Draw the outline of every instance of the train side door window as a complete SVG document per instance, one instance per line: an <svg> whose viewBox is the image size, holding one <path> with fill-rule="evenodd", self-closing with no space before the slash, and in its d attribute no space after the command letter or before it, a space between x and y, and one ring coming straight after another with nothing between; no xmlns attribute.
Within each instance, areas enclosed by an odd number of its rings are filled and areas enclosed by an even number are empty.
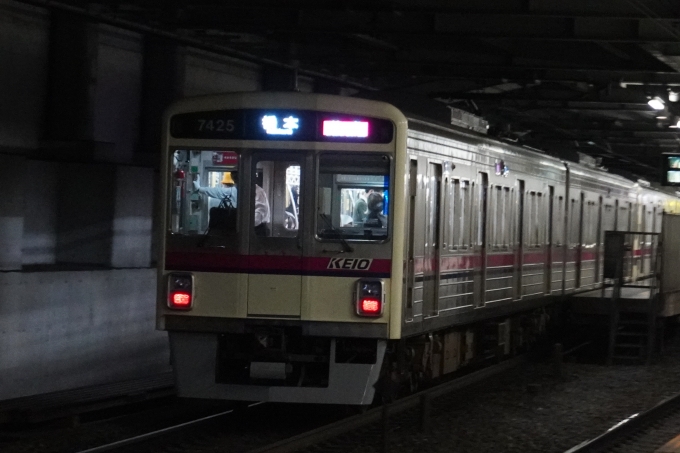
<svg viewBox="0 0 680 453"><path fill-rule="evenodd" d="M471 197L472 193L470 180L453 180L457 183L460 196L457 200L457 205L455 211L454 228L458 227L458 232L454 231L455 246L457 250L465 250L470 246L471 226L471 217L472 213L471 206Z"/></svg>
<svg viewBox="0 0 680 453"><path fill-rule="evenodd" d="M385 154L331 154L320 155L319 162L316 227L316 236L321 240L365 240L382 241L388 238L390 222L390 175L391 159Z"/></svg>
<svg viewBox="0 0 680 453"><path fill-rule="evenodd" d="M251 176L251 194L253 225L254 230L257 236L268 237L297 237L300 223L300 195L301 167L299 162L293 161L262 160L255 163L254 172Z"/></svg>
<svg viewBox="0 0 680 453"><path fill-rule="evenodd" d="M562 246L564 239L564 197L562 196L557 197L557 202L554 208L555 209L553 225L553 241L555 246Z"/></svg>
<svg viewBox="0 0 680 453"><path fill-rule="evenodd" d="M537 193L534 191L529 191L527 194L527 198L525 202L526 220L526 230L525 245L528 247L537 247L539 244L539 230L538 207Z"/></svg>
<svg viewBox="0 0 680 453"><path fill-rule="evenodd" d="M578 200L575 199L571 199L571 205L569 211L569 239L568 243L570 247L574 247L578 246L579 242L580 218L580 208Z"/></svg>
<svg viewBox="0 0 680 453"><path fill-rule="evenodd" d="M492 202L492 209L491 218L493 223L492 228L492 233L491 242L493 249L502 250L508 249L512 230L512 224L510 212L510 200L511 192L509 187L495 186L493 191Z"/></svg>

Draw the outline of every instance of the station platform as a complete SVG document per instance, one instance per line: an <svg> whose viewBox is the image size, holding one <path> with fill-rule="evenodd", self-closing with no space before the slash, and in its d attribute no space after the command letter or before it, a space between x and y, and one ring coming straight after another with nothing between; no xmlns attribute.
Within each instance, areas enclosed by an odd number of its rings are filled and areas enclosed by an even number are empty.
<svg viewBox="0 0 680 453"><path fill-rule="evenodd" d="M135 379L115 382L7 400L0 401L0 424L9 422L34 423L76 415L151 399L175 395L174 377L171 371Z"/></svg>
<svg viewBox="0 0 680 453"><path fill-rule="evenodd" d="M570 300L571 306L571 310L575 313L594 315L608 315L610 312L610 305L613 289L613 287L605 288L604 292L600 289L585 292L573 295ZM649 310L650 296L650 289L637 287L623 287L617 301L617 305L621 311L632 313L647 313Z"/></svg>

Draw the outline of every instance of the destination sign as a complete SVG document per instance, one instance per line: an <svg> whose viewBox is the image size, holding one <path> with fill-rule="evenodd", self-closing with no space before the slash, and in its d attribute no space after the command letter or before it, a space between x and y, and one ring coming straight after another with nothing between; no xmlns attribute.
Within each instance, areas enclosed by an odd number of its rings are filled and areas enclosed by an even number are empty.
<svg viewBox="0 0 680 453"><path fill-rule="evenodd" d="M305 110L261 109L239 109L183 113L172 116L170 124L170 135L175 138L234 140L266 140L371 143L390 143L394 136L394 126L390 120L342 114Z"/></svg>

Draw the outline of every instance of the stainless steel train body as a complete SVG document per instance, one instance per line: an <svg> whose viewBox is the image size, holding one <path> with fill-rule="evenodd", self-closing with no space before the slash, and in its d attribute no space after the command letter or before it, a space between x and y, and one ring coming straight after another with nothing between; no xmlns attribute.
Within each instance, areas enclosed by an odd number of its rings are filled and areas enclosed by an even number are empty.
<svg viewBox="0 0 680 453"><path fill-rule="evenodd" d="M482 134L405 117L398 109L385 103L336 96L292 93L242 93L182 100L167 111L162 168L162 228L159 244L158 328L168 330L179 393L184 396L246 400L348 404L368 404L373 400L377 379L398 368L413 380L450 373L471 360L484 348L480 326L491 320L497 346L506 352L541 329L541 308L555 296L596 288L603 283L603 231L613 229L658 231L664 206L670 196L603 171L490 139ZM216 188L227 174L238 176L237 193L229 210L200 186ZM630 274L650 270L645 244L638 244L627 265ZM258 208L266 197L269 213L267 233L258 230ZM217 214L234 219L227 226L216 223ZM362 211L367 200L375 203L365 218Z"/></svg>

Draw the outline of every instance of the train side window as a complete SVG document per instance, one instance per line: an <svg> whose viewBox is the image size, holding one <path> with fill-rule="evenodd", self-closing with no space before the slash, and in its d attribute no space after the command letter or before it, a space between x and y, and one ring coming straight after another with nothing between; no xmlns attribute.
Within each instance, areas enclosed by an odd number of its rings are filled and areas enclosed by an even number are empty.
<svg viewBox="0 0 680 453"><path fill-rule="evenodd" d="M449 215L448 201L449 195L449 181L448 177L444 177L443 182L441 196L441 201L440 199L441 206L440 211L443 218L442 231L440 232L441 238L441 248L446 249L448 248L449 240L449 227L448 229Z"/></svg>
<svg viewBox="0 0 680 453"><path fill-rule="evenodd" d="M569 211L569 246L573 247L578 245L579 241L579 223L580 209L579 204L577 199L571 199L571 205Z"/></svg>
<svg viewBox="0 0 680 453"><path fill-rule="evenodd" d="M616 231L626 231L629 227L628 228L629 211L626 203L624 203L619 207L619 211L617 215L617 220Z"/></svg>
<svg viewBox="0 0 680 453"><path fill-rule="evenodd" d="M529 190L526 202L526 235L525 244L529 247L536 247L540 245L540 225L538 215L538 201L537 192Z"/></svg>
<svg viewBox="0 0 680 453"><path fill-rule="evenodd" d="M493 224L492 227L492 237L490 238L492 246L496 249L505 249L508 247L512 224L510 214L510 187L495 186L493 191L492 206L492 212L491 216Z"/></svg>
<svg viewBox="0 0 680 453"><path fill-rule="evenodd" d="M535 247L542 247L545 243L545 230L546 223L545 219L546 213L546 209L545 209L543 193L537 192L536 195L536 218L535 231L536 240Z"/></svg>
<svg viewBox="0 0 680 453"><path fill-rule="evenodd" d="M582 230L583 228L582 246L587 247L590 245L591 235L592 215L591 217L591 203L593 202L588 201L584 207L583 214L583 220L582 218L583 225Z"/></svg>
<svg viewBox="0 0 680 453"><path fill-rule="evenodd" d="M497 249L499 245L499 233L498 229L500 225L499 218L500 213L499 204L500 199L499 192L501 188L500 186L492 186L490 191L489 222L490 220L489 231L489 244L492 249Z"/></svg>
<svg viewBox="0 0 680 453"><path fill-rule="evenodd" d="M448 215L448 223L447 228L449 231L449 244L450 250L457 250L461 245L461 228L462 224L461 213L461 181L457 178L450 179L448 205L449 212Z"/></svg>
<svg viewBox="0 0 680 453"><path fill-rule="evenodd" d="M564 197L560 196L559 195L555 208L553 231L553 239L556 246L562 246L564 239Z"/></svg>
<svg viewBox="0 0 680 453"><path fill-rule="evenodd" d="M459 240L458 244L460 249L466 249L470 246L471 226L471 218L472 214L471 207L471 195L472 193L470 181L464 180L460 182L460 214L461 212L460 221Z"/></svg>

